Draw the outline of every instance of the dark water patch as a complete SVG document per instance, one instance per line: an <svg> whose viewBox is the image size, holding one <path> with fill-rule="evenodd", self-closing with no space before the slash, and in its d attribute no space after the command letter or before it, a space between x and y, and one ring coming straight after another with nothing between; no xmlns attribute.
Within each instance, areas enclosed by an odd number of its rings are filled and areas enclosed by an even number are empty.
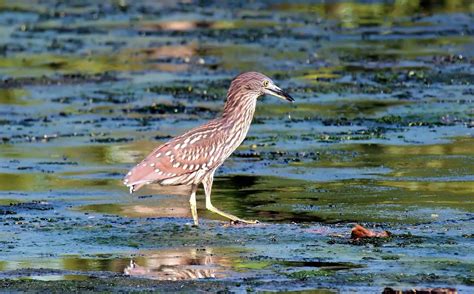
<svg viewBox="0 0 474 294"><path fill-rule="evenodd" d="M120 143L129 142L133 140L132 138L94 138L90 140L90 141L94 143Z"/></svg>
<svg viewBox="0 0 474 294"><path fill-rule="evenodd" d="M89 75L79 74L66 74L56 78L52 78L44 76L36 78L37 77L25 77L9 78L3 79L0 84L0 88L4 89L15 88L21 88L27 86L49 86L69 84L96 83L102 83L106 82L117 81L117 78L109 74L106 73L102 74Z"/></svg>
<svg viewBox="0 0 474 294"><path fill-rule="evenodd" d="M235 157L248 158L257 158L261 160L268 160L275 161L284 160L285 162L296 161L298 162L304 160L319 160L321 155L319 151L317 152L295 152L279 150L277 151L267 151L261 150L263 151L236 151L234 154ZM259 143L261 144L249 145L251 150L259 149L259 147L271 146L272 144Z"/></svg>
<svg viewBox="0 0 474 294"><path fill-rule="evenodd" d="M98 28L90 27L69 28L64 26L58 27L49 27L34 26L30 27L26 27L25 30L26 32L34 34L35 33L44 33L44 32L60 34L74 34L85 35L96 34L94 35L106 34L107 32L106 30ZM58 45L54 45L55 47Z"/></svg>
<svg viewBox="0 0 474 294"><path fill-rule="evenodd" d="M332 270L332 271L352 269L356 268L360 268L362 266L355 264L351 263L337 262L313 261L303 260L305 261L280 260L282 261L277 261L277 262L286 267L292 267L296 268L301 267L311 267L320 268L324 270Z"/></svg>
<svg viewBox="0 0 474 294"><path fill-rule="evenodd" d="M7 205L0 205L0 214L5 215L10 214L16 214L20 212L23 212L33 210L41 211L50 210L54 209L52 205L47 202L41 201L23 202L15 203L15 201Z"/></svg>
<svg viewBox="0 0 474 294"><path fill-rule="evenodd" d="M53 162L38 162L38 164L43 165L78 165L78 162L62 161L55 161Z"/></svg>
<svg viewBox="0 0 474 294"><path fill-rule="evenodd" d="M34 167L26 166L20 166L16 168L18 169L16 170L32 170L33 168Z"/></svg>
<svg viewBox="0 0 474 294"><path fill-rule="evenodd" d="M122 111L127 112L131 112L144 113L155 114L176 113L181 113L185 111L186 107L182 104L171 105L157 104L151 104L153 105L129 109L125 109Z"/></svg>

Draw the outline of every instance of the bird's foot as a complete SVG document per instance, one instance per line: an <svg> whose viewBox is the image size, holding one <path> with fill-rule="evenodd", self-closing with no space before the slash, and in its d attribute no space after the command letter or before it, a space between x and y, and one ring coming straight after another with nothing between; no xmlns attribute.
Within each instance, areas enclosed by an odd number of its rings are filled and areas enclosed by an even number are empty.
<svg viewBox="0 0 474 294"><path fill-rule="evenodd" d="M185 226L186 224L186 226L195 227L199 227L199 222L186 222Z"/></svg>
<svg viewBox="0 0 474 294"><path fill-rule="evenodd" d="M245 224L257 224L261 223L257 220L247 220L241 219L238 219L234 220L230 220L230 224L232 225Z"/></svg>

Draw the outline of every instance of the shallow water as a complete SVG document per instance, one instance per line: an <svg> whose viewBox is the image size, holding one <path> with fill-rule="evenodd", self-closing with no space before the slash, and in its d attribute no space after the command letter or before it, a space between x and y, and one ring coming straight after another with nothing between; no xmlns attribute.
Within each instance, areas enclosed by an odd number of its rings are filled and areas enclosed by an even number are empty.
<svg viewBox="0 0 474 294"><path fill-rule="evenodd" d="M82 2L68 5L46 2L0 1L0 215L3 224L0 233L0 274L5 286L26 290L41 289L35 280L45 280L59 292L65 280L75 288L85 284L99 291L124 290L137 284L152 290L180 290L173 284L162 284L166 280L197 281L185 287L204 287L210 291L318 290L322 293L342 291L380 291L386 288L454 287L460 292L472 292L474 266L473 249L474 187L473 87L474 7L469 1L421 2L345 2L316 4L271 2L246 4L196 3L160 3L113 1L98 6ZM204 209L202 188L198 191L200 228L192 228L186 188L177 190L148 186L132 197L120 182L126 171L159 144L220 114L231 77L248 69L265 72L296 98L296 104L286 104L270 97L261 98L248 138L218 171L213 188L213 202L219 208L263 223L255 226L232 226ZM390 239L364 242L350 242L350 230L355 223L394 233ZM15 280L34 279L30 284L15 284ZM114 278L129 277L116 285Z"/></svg>

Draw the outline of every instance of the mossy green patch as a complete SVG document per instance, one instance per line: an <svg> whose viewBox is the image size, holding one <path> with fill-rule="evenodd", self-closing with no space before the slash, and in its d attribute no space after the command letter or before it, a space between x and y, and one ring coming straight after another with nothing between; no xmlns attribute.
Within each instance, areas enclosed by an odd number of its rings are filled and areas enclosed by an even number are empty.
<svg viewBox="0 0 474 294"><path fill-rule="evenodd" d="M244 260L234 261L233 267L237 270L261 270L266 268L270 266L271 263L266 261L258 261Z"/></svg>
<svg viewBox="0 0 474 294"><path fill-rule="evenodd" d="M317 269L319 270L308 270L298 271L290 273L287 274L288 277L295 279L301 280L305 280L316 277L325 277L334 275L335 273L336 272L332 271L321 269Z"/></svg>

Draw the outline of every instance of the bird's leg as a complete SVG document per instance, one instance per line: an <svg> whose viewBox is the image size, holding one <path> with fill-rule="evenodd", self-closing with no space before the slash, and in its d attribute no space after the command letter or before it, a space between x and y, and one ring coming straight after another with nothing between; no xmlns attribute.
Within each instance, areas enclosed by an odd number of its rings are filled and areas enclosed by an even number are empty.
<svg viewBox="0 0 474 294"><path fill-rule="evenodd" d="M204 187L206 198L206 208L212 212L213 212L231 220L235 222L240 222L250 224L255 224L259 222L256 220L245 220L233 215L222 211L212 205L211 200L211 191L213 182L213 178L214 174L213 173L209 175L202 182Z"/></svg>
<svg viewBox="0 0 474 294"><path fill-rule="evenodd" d="M190 203L191 211L195 227L199 225L197 212L196 201L196 197L197 185L193 184L191 188L192 189L190 199Z"/></svg>

